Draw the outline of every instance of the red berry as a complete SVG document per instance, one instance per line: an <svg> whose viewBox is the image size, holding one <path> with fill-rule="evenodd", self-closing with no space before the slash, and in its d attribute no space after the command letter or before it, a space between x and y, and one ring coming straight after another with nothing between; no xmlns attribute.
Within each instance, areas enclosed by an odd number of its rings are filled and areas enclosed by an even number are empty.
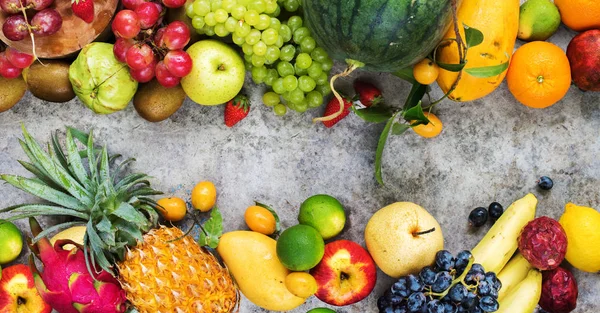
<svg viewBox="0 0 600 313"><path fill-rule="evenodd" d="M12 41L18 41L22 40L29 35L27 23L25 19L22 15L12 15L7 17L2 27L3 35L8 39Z"/></svg>
<svg viewBox="0 0 600 313"><path fill-rule="evenodd" d="M0 7L5 13L10 14L16 14L21 12L21 10L20 10L23 5L21 1L19 0L1 0L0 3Z"/></svg>
<svg viewBox="0 0 600 313"><path fill-rule="evenodd" d="M129 39L133 38L137 36L141 30L139 20L137 15L134 11L130 10L122 10L117 13L112 23L112 30L115 35L122 38Z"/></svg>
<svg viewBox="0 0 600 313"><path fill-rule="evenodd" d="M155 77L155 74L156 60L153 60L153 61L150 65L145 68L138 70L130 69L130 73L133 79L141 83L145 83L150 81L151 80Z"/></svg>
<svg viewBox="0 0 600 313"><path fill-rule="evenodd" d="M164 35L166 28L164 27L160 28L156 31L156 32L153 39L156 46L157 46L160 48L164 48Z"/></svg>
<svg viewBox="0 0 600 313"><path fill-rule="evenodd" d="M26 8L27 7L28 7L37 11L43 10L44 9L50 6L54 1L55 0L25 0Z"/></svg>
<svg viewBox="0 0 600 313"><path fill-rule="evenodd" d="M519 251L533 266L541 270L549 270L557 268L564 259L567 247L567 239L565 231L559 223L555 220L546 216L542 216L531 221L524 227L519 237L518 242Z"/></svg>
<svg viewBox="0 0 600 313"><path fill-rule="evenodd" d="M144 2L137 6L135 12L138 16L139 21L141 29L146 29L150 28L155 25L159 18L162 10L159 6L152 2Z"/></svg>
<svg viewBox="0 0 600 313"><path fill-rule="evenodd" d="M344 104L344 108L342 112L339 116L332 120L328 121L323 121L324 127L331 128L350 113L350 107L352 106L352 102L346 98L343 97ZM340 104L337 98L333 97L329 102L326 107L324 116L329 116L338 112L340 108Z"/></svg>
<svg viewBox="0 0 600 313"><path fill-rule="evenodd" d="M20 74L21 76L22 69L19 68L15 66L11 63L9 62L5 55L5 53L0 53L0 75L5 78L10 79L17 78Z"/></svg>
<svg viewBox="0 0 600 313"><path fill-rule="evenodd" d="M167 88L171 88L177 86L182 78L175 76L171 73L169 71L163 62L164 61L159 61L161 62L158 62L155 69L155 73L157 81L163 86Z"/></svg>
<svg viewBox="0 0 600 313"><path fill-rule="evenodd" d="M145 2L145 0L121 0L121 2L125 8L130 10L134 10L138 7L137 6Z"/></svg>
<svg viewBox="0 0 600 313"><path fill-rule="evenodd" d="M578 293L578 289L576 280L571 272L561 267L555 268L557 269L542 272L542 293L539 303L542 308L550 313L567 313L572 311L576 308Z"/></svg>
<svg viewBox="0 0 600 313"><path fill-rule="evenodd" d="M233 99L227 102L224 112L224 122L227 127L232 127L240 121L244 119L248 115L250 108L250 104L246 96L242 95L238 95Z"/></svg>
<svg viewBox="0 0 600 313"><path fill-rule="evenodd" d="M178 77L183 77L189 74L192 68L193 63L188 53L182 50L175 50L168 52L165 56L163 61L168 70L174 75Z"/></svg>
<svg viewBox="0 0 600 313"><path fill-rule="evenodd" d="M186 46L190 39L190 31L187 25L180 21L175 21L166 26L164 34L162 39L166 47L170 50L177 50L182 49Z"/></svg>
<svg viewBox="0 0 600 313"><path fill-rule="evenodd" d="M48 36L53 34L59 31L62 26L63 19L62 18L58 11L52 8L48 8L38 12L34 15L31 21L32 30L35 35L42 36Z"/></svg>
<svg viewBox="0 0 600 313"><path fill-rule="evenodd" d="M33 63L34 59L34 56L26 53L21 52L16 49L11 47L7 47L5 51L6 58L10 63L16 67L23 69L29 66Z"/></svg>
<svg viewBox="0 0 600 313"><path fill-rule="evenodd" d="M128 66L132 69L136 70L140 70L145 68L149 66L152 62L154 58L154 54L151 47L146 44L135 44L127 50L126 57L126 62Z"/></svg>
<svg viewBox="0 0 600 313"><path fill-rule="evenodd" d="M132 47L135 43L136 42L132 39L117 38L114 45L113 46L113 52L115 56L120 62L125 63L126 63L126 54L130 47Z"/></svg>
<svg viewBox="0 0 600 313"><path fill-rule="evenodd" d="M71 7L74 14L75 15L87 23L92 23L95 15L94 10L94 4L93 0L71 0Z"/></svg>
<svg viewBox="0 0 600 313"><path fill-rule="evenodd" d="M186 0L162 0L162 3L168 8L177 8L181 7L185 4Z"/></svg>
<svg viewBox="0 0 600 313"><path fill-rule="evenodd" d="M355 90L358 94L360 102L366 107L375 106L384 101L380 90L372 84L367 82L356 80L353 85Z"/></svg>

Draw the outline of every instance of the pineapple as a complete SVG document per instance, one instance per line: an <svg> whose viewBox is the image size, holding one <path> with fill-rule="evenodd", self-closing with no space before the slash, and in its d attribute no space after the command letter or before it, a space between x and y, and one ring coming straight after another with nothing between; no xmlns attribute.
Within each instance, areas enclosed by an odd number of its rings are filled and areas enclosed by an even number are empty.
<svg viewBox="0 0 600 313"><path fill-rule="evenodd" d="M161 193L151 188L146 174L131 174L120 178L121 171L134 159L129 159L111 167L118 155L109 156L106 147L99 149L95 147L92 134L87 134L72 128L67 128L65 149L60 145L57 134L53 135L46 152L23 127L24 140L18 140L30 161L19 161L36 178L27 178L14 175L0 175L1 179L18 188L46 200L44 204L26 204L9 207L0 211L14 213L10 220L47 215L71 216L74 220L50 227L35 236L34 243L50 233L78 225L87 226L84 240L85 260L89 273L98 268L112 274L120 281L128 299L140 313L182 313L193 312L222 313L231 312L236 308L239 297L239 293L227 269L207 250L201 247L190 237L177 228L158 227L158 210L156 202L147 197ZM80 151L77 141L86 146Z"/></svg>

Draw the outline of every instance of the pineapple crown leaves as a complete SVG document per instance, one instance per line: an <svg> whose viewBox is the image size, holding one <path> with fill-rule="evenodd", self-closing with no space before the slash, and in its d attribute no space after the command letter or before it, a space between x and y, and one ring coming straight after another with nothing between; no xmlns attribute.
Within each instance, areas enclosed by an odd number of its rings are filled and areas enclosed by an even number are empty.
<svg viewBox="0 0 600 313"><path fill-rule="evenodd" d="M0 212L10 212L14 214L7 220L13 220L44 215L62 215L71 217L75 220L60 224L48 228L33 238L35 242L53 232L79 225L86 225L86 232L84 246L88 270L100 268L114 274L111 264L124 258L126 247L135 245L137 241L142 239L142 235L158 224L159 217L156 202L147 196L162 194L151 188L148 175L139 173L129 174L121 178L123 170L135 160L130 158L116 165L115 161L120 155L109 156L106 147L97 148L94 143L92 131L88 134L67 126L64 149L60 144L57 133L53 134L46 151L32 137L23 126L23 140L18 140L29 160L18 162L36 177L30 178L6 174L0 175L1 179L18 188L42 199L45 203L16 205L0 210ZM81 151L77 143L85 147Z"/></svg>

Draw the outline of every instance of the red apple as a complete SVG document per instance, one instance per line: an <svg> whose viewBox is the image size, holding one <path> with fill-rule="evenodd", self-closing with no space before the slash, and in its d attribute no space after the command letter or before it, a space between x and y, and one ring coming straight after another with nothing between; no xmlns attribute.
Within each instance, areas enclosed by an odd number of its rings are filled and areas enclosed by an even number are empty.
<svg viewBox="0 0 600 313"><path fill-rule="evenodd" d="M572 39L567 48L566 53L570 63L573 82L581 89L587 91L600 91L600 30L590 30L579 34Z"/></svg>
<svg viewBox="0 0 600 313"><path fill-rule="evenodd" d="M0 281L0 312L5 313L30 312L33 313L49 313L53 310L48 304L44 302L36 289L33 276L29 267L23 264L19 264L2 269L2 277Z"/></svg>
<svg viewBox="0 0 600 313"><path fill-rule="evenodd" d="M318 285L318 289L315 296L322 301L330 305L341 306L352 304L362 300L368 296L372 291L376 283L377 276L375 263L367 250L355 242L347 240L338 240L325 245L325 250L323 258L317 266L313 268L310 272L314 277Z"/></svg>

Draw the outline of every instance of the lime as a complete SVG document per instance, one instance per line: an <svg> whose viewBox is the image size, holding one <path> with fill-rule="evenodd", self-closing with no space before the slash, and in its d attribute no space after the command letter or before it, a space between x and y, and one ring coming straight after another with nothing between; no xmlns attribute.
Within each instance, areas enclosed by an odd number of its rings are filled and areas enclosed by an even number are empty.
<svg viewBox="0 0 600 313"><path fill-rule="evenodd" d="M518 38L525 41L544 41L553 35L557 30L561 22L561 19L559 11L555 4L549 0L529 0L521 5L520 10L519 23Z"/></svg>
<svg viewBox="0 0 600 313"><path fill-rule="evenodd" d="M281 263L287 268L293 271L303 271L311 269L319 263L324 254L324 243L323 239L317 230L309 226L300 224L291 227L282 232L277 241L276 248L277 255Z"/></svg>
<svg viewBox="0 0 600 313"><path fill-rule="evenodd" d="M306 313L336 313L336 311L326 308L315 308L310 310Z"/></svg>
<svg viewBox="0 0 600 313"><path fill-rule="evenodd" d="M345 224L346 218L344 209L341 203L335 198L331 196L323 194L319 194L310 197L304 201L301 205L298 219L300 224L308 225L313 227L318 230L318 231L325 240L329 239L340 233L343 229Z"/></svg>
<svg viewBox="0 0 600 313"><path fill-rule="evenodd" d="M0 220L0 247L2 247L0 250L0 264L5 264L11 262L17 258L20 254L22 250L23 245L23 241L21 233L19 229L12 223L4 220Z"/></svg>
<svg viewBox="0 0 600 313"><path fill-rule="evenodd" d="M568 203L565 207L565 211L559 220L559 222L565 231L568 243L565 259L576 268L583 271L594 273L600 271L600 232L597 231L600 227L600 213L592 208Z"/></svg>

